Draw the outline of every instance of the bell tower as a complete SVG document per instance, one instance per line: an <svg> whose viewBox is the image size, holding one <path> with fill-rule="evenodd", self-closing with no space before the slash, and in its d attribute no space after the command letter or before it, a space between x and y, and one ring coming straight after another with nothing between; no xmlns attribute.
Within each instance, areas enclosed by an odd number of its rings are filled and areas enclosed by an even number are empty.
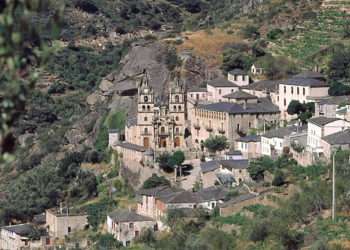
<svg viewBox="0 0 350 250"><path fill-rule="evenodd" d="M172 118L174 120L173 137L173 142L174 148L179 148L184 146L184 133L186 114L186 102L185 97L186 97L184 88L182 84L179 79L180 78L176 78L171 87L169 93L169 114Z"/></svg>
<svg viewBox="0 0 350 250"><path fill-rule="evenodd" d="M153 142L153 137L154 133L153 128L153 123L155 107L154 100L154 92L151 86L149 86L149 80L148 75L146 71L144 71L143 75L138 88L138 96L137 105L138 109L137 116L137 123L140 131L140 144L147 148L149 148Z"/></svg>

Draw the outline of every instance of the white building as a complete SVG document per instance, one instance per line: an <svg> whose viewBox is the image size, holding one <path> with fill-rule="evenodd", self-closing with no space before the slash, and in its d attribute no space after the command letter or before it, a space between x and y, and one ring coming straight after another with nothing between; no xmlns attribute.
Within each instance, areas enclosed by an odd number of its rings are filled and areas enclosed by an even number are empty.
<svg viewBox="0 0 350 250"><path fill-rule="evenodd" d="M261 154L267 156L274 157L278 156L282 154L285 147L289 146L289 136L290 136L297 133L302 131L304 129L299 127L299 128L295 126L290 126L292 127L284 127L270 130L261 136Z"/></svg>
<svg viewBox="0 0 350 250"><path fill-rule="evenodd" d="M236 84L224 78L219 78L212 80L207 83L208 98L207 98L209 102L220 102L224 100L223 96L224 96L239 90L239 86Z"/></svg>
<svg viewBox="0 0 350 250"><path fill-rule="evenodd" d="M336 118L318 117L314 117L316 118L311 118L308 122L308 126L307 147L309 152L316 153L323 153L323 149L321 144L322 138L326 136L331 135L344 130L350 127L350 123L344 120L343 120Z"/></svg>
<svg viewBox="0 0 350 250"><path fill-rule="evenodd" d="M289 120L294 117L287 114L287 109L291 101L295 100L303 103L314 102L323 97L328 96L329 85L326 81L323 75L313 72L307 72L297 75L290 79L281 81L279 85L278 98L278 105L281 112L281 120Z"/></svg>
<svg viewBox="0 0 350 250"><path fill-rule="evenodd" d="M240 69L235 69L229 72L228 73L228 81L229 81L241 87L249 85L250 79L249 80L249 75L244 71Z"/></svg>

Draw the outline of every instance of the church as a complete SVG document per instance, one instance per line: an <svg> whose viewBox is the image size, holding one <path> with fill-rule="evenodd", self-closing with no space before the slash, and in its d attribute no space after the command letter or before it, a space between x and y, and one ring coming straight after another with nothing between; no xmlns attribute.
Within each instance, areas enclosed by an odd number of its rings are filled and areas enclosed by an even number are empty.
<svg viewBox="0 0 350 250"><path fill-rule="evenodd" d="M186 144L184 139L186 123L186 96L184 87L178 79L170 83L170 87L168 96L164 101L156 97L154 91L150 85L147 73L145 73L142 78L138 87L137 102L137 112L136 117L128 121L125 130L125 138L128 143L144 147L146 149L151 149L156 152L171 151L179 149L184 149Z"/></svg>

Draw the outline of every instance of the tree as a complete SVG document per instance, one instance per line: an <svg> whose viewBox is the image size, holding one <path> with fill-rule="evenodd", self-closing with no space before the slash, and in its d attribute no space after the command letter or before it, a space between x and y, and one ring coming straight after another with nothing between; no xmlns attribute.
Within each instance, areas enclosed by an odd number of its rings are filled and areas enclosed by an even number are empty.
<svg viewBox="0 0 350 250"><path fill-rule="evenodd" d="M296 100L292 100L289 104L287 110L288 114L293 115L297 114L298 115L298 119L304 124L306 123L308 119L312 117L312 116L315 111L315 104L313 103L309 103L303 104Z"/></svg>
<svg viewBox="0 0 350 250"><path fill-rule="evenodd" d="M350 48L348 48L343 45L339 45L334 49L334 53L331 57L328 67L329 68L328 73L330 79L335 81L348 80L350 79L350 69L349 71L350 65Z"/></svg>
<svg viewBox="0 0 350 250"><path fill-rule="evenodd" d="M1 1L0 4L0 37L1 42L0 49L0 66L2 73L0 79L1 86L0 97L1 95L0 110L1 115L0 124L0 149L1 153L0 160L9 153L13 153L15 146L15 139L12 133L11 128L20 115L25 109L26 102L31 90L34 85L36 77L34 73L33 66L37 66L41 63L46 50L46 45L39 33L38 25L33 21L33 17L40 12L45 11L44 7L49 8L53 15L50 15L48 21L49 32L56 26L60 14L57 8L51 5L50 1L39 0L35 1L25 1L14 0L10 1Z"/></svg>
<svg viewBox="0 0 350 250"><path fill-rule="evenodd" d="M338 81L333 81L331 84L331 85L328 92L330 96L337 96L350 95L350 86L344 84Z"/></svg>
<svg viewBox="0 0 350 250"><path fill-rule="evenodd" d="M170 182L163 176L159 176L155 174L152 174L152 176L146 180L143 184L143 188L147 189L156 187L161 186L170 186Z"/></svg>
<svg viewBox="0 0 350 250"><path fill-rule="evenodd" d="M203 144L205 148L207 148L210 153L216 154L217 151L221 152L222 151L227 148L229 147L227 139L225 136L210 136L209 138L205 140Z"/></svg>
<svg viewBox="0 0 350 250"><path fill-rule="evenodd" d="M117 241L112 234L106 233L108 234L99 234L95 239L94 237L95 244L94 249L97 250L112 250L121 248L123 246L121 242Z"/></svg>
<svg viewBox="0 0 350 250"><path fill-rule="evenodd" d="M281 186L285 184L285 177L282 171L280 170L279 170L275 172L274 178L272 182L272 185L275 186Z"/></svg>
<svg viewBox="0 0 350 250"><path fill-rule="evenodd" d="M275 168L275 164L273 160L270 158L266 156L265 156L250 162L248 169L249 174L252 179L258 181L263 180L265 171L270 171L270 172Z"/></svg>
<svg viewBox="0 0 350 250"><path fill-rule="evenodd" d="M305 111L304 107L300 102L296 100L292 100L289 104L287 110L288 114L290 115L299 114Z"/></svg>
<svg viewBox="0 0 350 250"><path fill-rule="evenodd" d="M217 229L215 228L207 228L200 233L200 241L203 246L206 246L207 249L213 249L228 250L232 250L236 249L235 244L235 239L233 235Z"/></svg>
<svg viewBox="0 0 350 250"><path fill-rule="evenodd" d="M260 37L260 35L259 28L256 26L252 25L248 25L244 27L242 31L245 38L249 38L256 39Z"/></svg>
<svg viewBox="0 0 350 250"><path fill-rule="evenodd" d="M179 151L174 152L173 155L170 156L168 163L171 167L181 166L182 164L185 160L185 155L183 151L177 150Z"/></svg>

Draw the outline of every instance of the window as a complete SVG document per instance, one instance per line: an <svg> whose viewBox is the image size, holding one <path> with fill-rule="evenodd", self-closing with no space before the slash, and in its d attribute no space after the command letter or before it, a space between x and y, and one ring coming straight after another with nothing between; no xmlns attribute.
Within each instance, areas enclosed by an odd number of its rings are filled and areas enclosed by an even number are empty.
<svg viewBox="0 0 350 250"><path fill-rule="evenodd" d="M199 100L199 94L196 94L196 99Z"/></svg>
<svg viewBox="0 0 350 250"><path fill-rule="evenodd" d="M147 105L147 111L150 111L150 105Z"/></svg>
<svg viewBox="0 0 350 250"><path fill-rule="evenodd" d="M129 228L132 229L134 228L134 223L129 223Z"/></svg>
<svg viewBox="0 0 350 250"><path fill-rule="evenodd" d="M284 97L284 106L286 106L286 99Z"/></svg>
<svg viewBox="0 0 350 250"><path fill-rule="evenodd" d="M218 93L221 95L222 92L220 88L218 91Z"/></svg>
<svg viewBox="0 0 350 250"><path fill-rule="evenodd" d="M286 86L284 86L284 93L286 93Z"/></svg>
<svg viewBox="0 0 350 250"><path fill-rule="evenodd" d="M174 104L173 108L176 113L177 110L177 106L175 105Z"/></svg>
<svg viewBox="0 0 350 250"><path fill-rule="evenodd" d="M144 102L148 102L149 99L148 96L144 96Z"/></svg>
<svg viewBox="0 0 350 250"><path fill-rule="evenodd" d="M178 103L179 101L179 96L177 95L175 95L175 102Z"/></svg>
<svg viewBox="0 0 350 250"><path fill-rule="evenodd" d="M158 224L155 224L154 227L154 231L158 231Z"/></svg>
<svg viewBox="0 0 350 250"><path fill-rule="evenodd" d="M294 89L292 85L291 90L291 94L295 93L294 92Z"/></svg>
<svg viewBox="0 0 350 250"><path fill-rule="evenodd" d="M147 120L148 120L146 115L144 118L145 123Z"/></svg>
<svg viewBox="0 0 350 250"><path fill-rule="evenodd" d="M145 128L144 131L145 134L148 134L148 128Z"/></svg>
<svg viewBox="0 0 350 250"><path fill-rule="evenodd" d="M240 129L240 124L237 124L237 131L241 130Z"/></svg>
<svg viewBox="0 0 350 250"><path fill-rule="evenodd" d="M71 234L71 227L69 227L67 229L69 234L70 232Z"/></svg>
<svg viewBox="0 0 350 250"><path fill-rule="evenodd" d="M177 115L175 118L176 121L179 121L179 117Z"/></svg>
<svg viewBox="0 0 350 250"><path fill-rule="evenodd" d="M231 93L235 92L234 91L234 89L231 89Z"/></svg>
<svg viewBox="0 0 350 250"><path fill-rule="evenodd" d="M190 94L191 98L193 98L193 94Z"/></svg>
<svg viewBox="0 0 350 250"><path fill-rule="evenodd" d="M145 111L146 109L145 105L142 105L142 111Z"/></svg>
<svg viewBox="0 0 350 250"><path fill-rule="evenodd" d="M299 87L297 87L297 95L299 95Z"/></svg>
<svg viewBox="0 0 350 250"><path fill-rule="evenodd" d="M251 122L249 122L249 128L251 128Z"/></svg>
<svg viewBox="0 0 350 250"><path fill-rule="evenodd" d="M303 88L303 94L305 97L306 92L305 88Z"/></svg>
<svg viewBox="0 0 350 250"><path fill-rule="evenodd" d="M237 75L234 75L234 81L237 81Z"/></svg>
<svg viewBox="0 0 350 250"><path fill-rule="evenodd" d="M178 109L180 111L182 111L182 108L179 104Z"/></svg>

